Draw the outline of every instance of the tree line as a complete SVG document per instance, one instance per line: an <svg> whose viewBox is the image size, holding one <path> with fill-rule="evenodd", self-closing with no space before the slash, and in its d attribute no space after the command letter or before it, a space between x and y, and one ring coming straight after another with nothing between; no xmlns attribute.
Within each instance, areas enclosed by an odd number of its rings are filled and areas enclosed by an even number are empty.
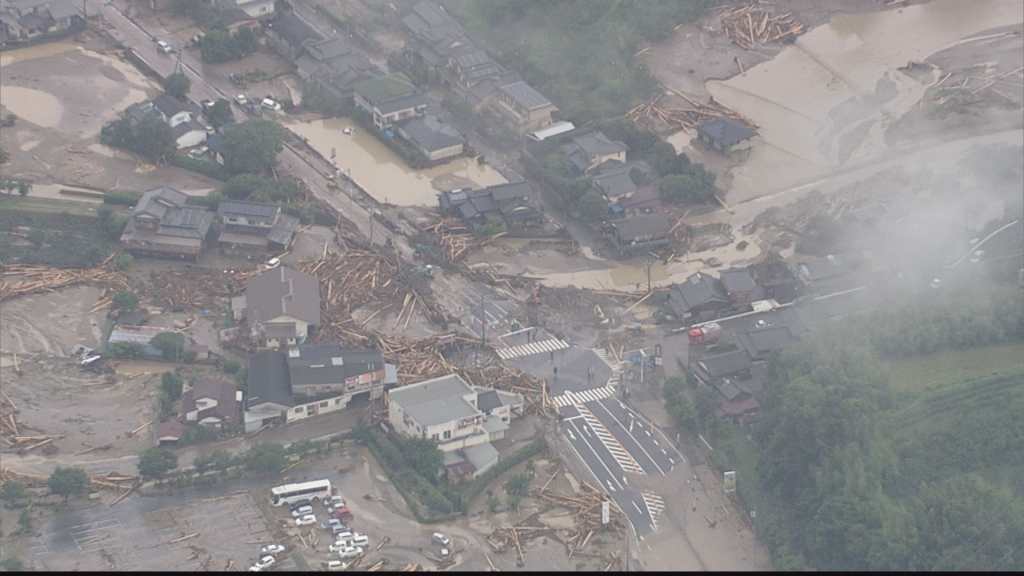
<svg viewBox="0 0 1024 576"><path fill-rule="evenodd" d="M1020 370L947 390L939 388L895 395L883 360L953 348L1024 340L1024 299L1019 290L990 289L921 303L889 307L826 329L777 352L769 361L762 416L754 435L762 451L757 474L782 507L784 520L765 527L761 533L780 569L867 570L983 570L1024 568L1024 559L1012 554L1024 538L1024 498L1003 483L993 471L1024 466L1024 435L1018 418L1024 405L1024 371Z"/></svg>

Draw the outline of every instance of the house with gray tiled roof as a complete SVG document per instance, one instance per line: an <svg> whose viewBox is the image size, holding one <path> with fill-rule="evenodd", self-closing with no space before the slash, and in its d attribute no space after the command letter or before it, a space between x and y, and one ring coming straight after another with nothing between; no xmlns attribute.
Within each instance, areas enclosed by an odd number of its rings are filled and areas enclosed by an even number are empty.
<svg viewBox="0 0 1024 576"><path fill-rule="evenodd" d="M723 116L696 126L697 133L699 138L717 150L726 153L747 148L752 144L751 139L756 136L758 132L743 122L727 116Z"/></svg>
<svg viewBox="0 0 1024 576"><path fill-rule="evenodd" d="M374 123L380 130L390 130L397 122L425 114L427 104L426 92L418 89L411 79L402 72L397 72L383 77L362 81L354 85L354 100L357 106L372 114Z"/></svg>
<svg viewBox="0 0 1024 576"><path fill-rule="evenodd" d="M157 118L169 125L173 131L177 149L183 149L197 146L205 142L208 136L213 133L213 129L203 123L202 109L193 102L176 98L163 93L156 98L130 105L125 111L125 116L130 122L135 123L147 117Z"/></svg>
<svg viewBox="0 0 1024 576"><path fill-rule="evenodd" d="M620 141L612 141L602 132L598 131L573 137L570 141L562 144L560 148L569 158L580 174L587 174L604 162L612 160L625 163L626 159L626 154L629 149L628 145Z"/></svg>
<svg viewBox="0 0 1024 576"><path fill-rule="evenodd" d="M673 311L678 318L700 321L712 319L718 316L721 311L731 308L732 302L719 280L707 274L696 272L681 283L672 287L669 293L669 303Z"/></svg>
<svg viewBox="0 0 1024 576"><path fill-rule="evenodd" d="M429 159L433 161L459 156L463 153L465 140L453 126L439 122L433 115L425 115L421 117L414 117L397 125L397 134L415 147Z"/></svg>
<svg viewBox="0 0 1024 576"><path fill-rule="evenodd" d="M608 237L615 248L622 254L639 251L646 251L669 244L668 235L670 227L667 219L664 214L658 213L619 220L612 223L612 231Z"/></svg>
<svg viewBox="0 0 1024 576"><path fill-rule="evenodd" d="M249 279L246 286L244 308L247 321L253 339L268 347L274 348L285 345L293 345L304 342L321 323L319 279L314 275L302 273L284 265Z"/></svg>
<svg viewBox="0 0 1024 576"><path fill-rule="evenodd" d="M490 106L501 115L505 124L517 134L521 136L549 125L553 123L552 114L558 111L557 107L544 96L524 81L520 81L501 87Z"/></svg>
<svg viewBox="0 0 1024 576"><path fill-rule="evenodd" d="M13 44L24 42L46 35L59 35L81 27L85 24L71 0L3 0L0 4L0 26L4 34L0 37L0 44L8 43Z"/></svg>
<svg viewBox="0 0 1024 576"><path fill-rule="evenodd" d="M263 30L269 45L281 55L290 61L295 61L304 53L307 47L324 39L318 32L296 16L289 14L282 14L272 20L263 23Z"/></svg>
<svg viewBox="0 0 1024 576"><path fill-rule="evenodd" d="M120 239L121 247L134 255L157 256L172 256L196 260L202 249L215 216L204 207L186 205L186 194L165 186L145 192L133 208Z"/></svg>
<svg viewBox="0 0 1024 576"><path fill-rule="evenodd" d="M353 48L345 37L339 36L309 45L305 48L305 53L296 60L297 72L304 81L316 83L336 97L345 99L354 96L354 86L361 81L372 79L381 75L379 69L368 60L365 55Z"/></svg>
<svg viewBox="0 0 1024 576"><path fill-rule="evenodd" d="M283 213L277 204L234 200L227 199L221 201L218 207L217 214L221 230L218 237L218 244L227 251L254 252L261 254L287 250L291 245L294 235L300 224L299 218Z"/></svg>

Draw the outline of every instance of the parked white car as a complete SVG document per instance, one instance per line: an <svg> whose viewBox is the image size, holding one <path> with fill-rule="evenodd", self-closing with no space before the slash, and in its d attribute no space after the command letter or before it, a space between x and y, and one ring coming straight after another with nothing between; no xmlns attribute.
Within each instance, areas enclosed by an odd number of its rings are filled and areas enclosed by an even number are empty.
<svg viewBox="0 0 1024 576"><path fill-rule="evenodd" d="M275 555L284 552L286 548L282 545L278 544L270 544L262 547L260 551L260 555Z"/></svg>
<svg viewBox="0 0 1024 576"><path fill-rule="evenodd" d="M297 508L292 511L292 517L296 518L301 516L310 515L314 512L313 511L312 506L307 505L303 506Z"/></svg>
<svg viewBox="0 0 1024 576"><path fill-rule="evenodd" d="M281 260L275 257L270 259L265 265L265 269L269 270L277 268L281 265Z"/></svg>
<svg viewBox="0 0 1024 576"><path fill-rule="evenodd" d="M324 501L324 504L329 508L339 508L345 506L345 501L343 497L339 495L334 495Z"/></svg>
<svg viewBox="0 0 1024 576"><path fill-rule="evenodd" d="M360 547L356 547L350 546L340 550L338 553L341 558L353 558L359 556L363 553L363 549Z"/></svg>
<svg viewBox="0 0 1024 576"><path fill-rule="evenodd" d="M344 549L351 547L351 545L346 541L339 540L329 546L329 552L339 552Z"/></svg>
<svg viewBox="0 0 1024 576"><path fill-rule="evenodd" d="M268 555L263 557L259 560L251 567L250 567L249 571L262 571L275 563L276 559L272 555Z"/></svg>
<svg viewBox="0 0 1024 576"><path fill-rule="evenodd" d="M269 98L266 98L262 100L261 104L264 108L275 111L280 111L282 107L281 104Z"/></svg>
<svg viewBox="0 0 1024 576"><path fill-rule="evenodd" d="M156 42L158 52L165 54L169 54L173 52L173 48L166 42L161 40Z"/></svg>
<svg viewBox="0 0 1024 576"><path fill-rule="evenodd" d="M326 567L328 571L343 571L347 568L349 563L346 563L339 560L333 560L326 563Z"/></svg>
<svg viewBox="0 0 1024 576"><path fill-rule="evenodd" d="M248 104L248 100L246 96L242 94L239 94L234 97L235 102L240 106L244 107Z"/></svg>
<svg viewBox="0 0 1024 576"><path fill-rule="evenodd" d="M295 519L296 526L300 526L313 525L317 523L317 520L315 516L311 514L306 514L308 515L301 516Z"/></svg>

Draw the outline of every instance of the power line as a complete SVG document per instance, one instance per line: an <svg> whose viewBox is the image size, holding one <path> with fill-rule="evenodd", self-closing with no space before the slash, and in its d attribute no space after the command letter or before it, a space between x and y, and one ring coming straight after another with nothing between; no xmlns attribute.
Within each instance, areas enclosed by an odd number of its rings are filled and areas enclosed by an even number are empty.
<svg viewBox="0 0 1024 576"><path fill-rule="evenodd" d="M937 571L940 566L947 560L953 556L955 552L959 552L963 547L977 539L993 522L1006 514L1011 508L1004 508L1002 512L996 515L988 522L973 536L944 557L940 559L940 561L933 565L930 571ZM973 555L964 560L964 564L968 560L972 559ZM978 515L980 517L980 510Z"/></svg>
<svg viewBox="0 0 1024 576"><path fill-rule="evenodd" d="M1012 560L1014 556L1016 556L1017 552L1024 548L1024 540L1022 540L1021 544L1016 547L1005 557L999 561L998 565L995 565L987 571L998 571L1002 568L1006 561Z"/></svg>

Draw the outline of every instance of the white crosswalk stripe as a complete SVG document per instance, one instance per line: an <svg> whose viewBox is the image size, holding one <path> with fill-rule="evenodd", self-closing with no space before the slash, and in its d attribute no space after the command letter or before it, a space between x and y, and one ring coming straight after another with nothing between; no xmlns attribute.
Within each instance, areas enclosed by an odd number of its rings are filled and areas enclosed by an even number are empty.
<svg viewBox="0 0 1024 576"><path fill-rule="evenodd" d="M652 521L652 525L655 531L658 529L657 518L665 511L665 502L663 498L657 494L644 491L642 495Z"/></svg>
<svg viewBox="0 0 1024 576"><path fill-rule="evenodd" d="M600 421L584 405L577 403L576 407L593 432L612 455L624 471L640 474L645 473L639 465L633 458L621 445Z"/></svg>
<svg viewBox="0 0 1024 576"><path fill-rule="evenodd" d="M595 348L591 351L600 358L613 372L613 377L622 371L621 362L616 361L614 357L607 352L605 348Z"/></svg>
<svg viewBox="0 0 1024 576"><path fill-rule="evenodd" d="M505 360L518 357L548 352L568 348L569 344L563 340L557 339L550 339L542 341L524 344L495 350L499 357Z"/></svg>
<svg viewBox="0 0 1024 576"><path fill-rule="evenodd" d="M561 395L553 397L552 400L557 407L565 407L574 404L596 401L614 396L615 388L611 386L598 388L577 392L568 391Z"/></svg>

